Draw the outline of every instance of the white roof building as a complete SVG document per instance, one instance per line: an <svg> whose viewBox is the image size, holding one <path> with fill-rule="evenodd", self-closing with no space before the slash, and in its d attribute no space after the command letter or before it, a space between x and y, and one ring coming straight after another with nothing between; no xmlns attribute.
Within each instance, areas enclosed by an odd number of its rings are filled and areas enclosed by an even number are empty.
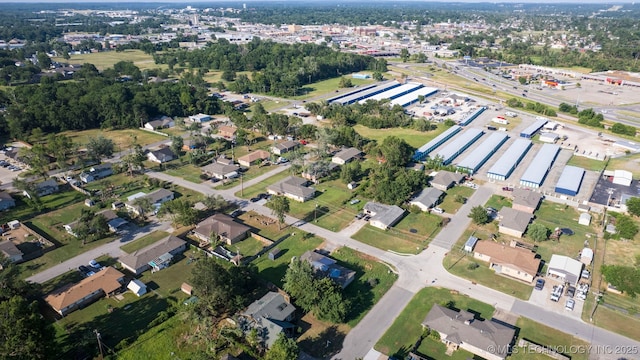
<svg viewBox="0 0 640 360"><path fill-rule="evenodd" d="M147 293L147 288L145 284L141 281L137 279L132 279L127 286L127 289L131 290L135 295L139 297Z"/></svg>
<svg viewBox="0 0 640 360"><path fill-rule="evenodd" d="M547 276L551 276L559 279L574 285L577 283L581 276L583 267L583 263L579 261L566 256L553 254L548 264Z"/></svg>

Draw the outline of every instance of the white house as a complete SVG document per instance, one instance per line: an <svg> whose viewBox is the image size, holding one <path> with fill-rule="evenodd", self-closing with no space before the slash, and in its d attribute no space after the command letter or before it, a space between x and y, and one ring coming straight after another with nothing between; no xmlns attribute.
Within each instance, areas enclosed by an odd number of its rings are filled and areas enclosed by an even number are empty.
<svg viewBox="0 0 640 360"><path fill-rule="evenodd" d="M144 124L144 128L150 130L162 129L166 128L170 128L175 126L175 122L172 118L167 116L163 116L163 117L148 122Z"/></svg>
<svg viewBox="0 0 640 360"><path fill-rule="evenodd" d="M159 149L150 151L147 153L147 157L150 161L158 163L165 163L175 159L176 157L172 150L168 147L164 147Z"/></svg>
<svg viewBox="0 0 640 360"><path fill-rule="evenodd" d="M201 123L206 122L211 120L211 116L209 115L200 113L200 114L193 115L188 117L189 120L195 123Z"/></svg>

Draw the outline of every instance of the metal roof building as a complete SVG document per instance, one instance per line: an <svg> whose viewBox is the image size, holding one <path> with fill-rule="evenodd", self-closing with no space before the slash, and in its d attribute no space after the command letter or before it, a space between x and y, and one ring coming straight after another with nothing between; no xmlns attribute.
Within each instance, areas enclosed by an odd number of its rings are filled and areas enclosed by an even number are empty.
<svg viewBox="0 0 640 360"><path fill-rule="evenodd" d="M524 157L532 145L532 141L527 139L522 139L520 138L515 140L515 141L489 170L487 176L492 179L501 180L506 180Z"/></svg>
<svg viewBox="0 0 640 360"><path fill-rule="evenodd" d="M358 102L362 104L370 100L378 101L388 99L392 100L412 92L425 86L420 83L416 83L410 82L390 89L372 96L363 99Z"/></svg>
<svg viewBox="0 0 640 360"><path fill-rule="evenodd" d="M533 188L537 188L541 186L558 154L560 149L560 146L549 144L544 144L522 176L519 183L523 186Z"/></svg>
<svg viewBox="0 0 640 360"><path fill-rule="evenodd" d="M459 136L442 149L435 154L436 157L441 157L443 165L448 165L459 155L463 152L485 133L480 129L474 128L470 128L464 132Z"/></svg>
<svg viewBox="0 0 640 360"><path fill-rule="evenodd" d="M391 105L399 105L405 107L410 105L418 101L418 97L421 96L428 97L438 92L438 88L426 87L422 87L407 94L394 99L391 101Z"/></svg>
<svg viewBox="0 0 640 360"><path fill-rule="evenodd" d="M460 121L459 125L464 126L468 125L470 123L474 120L488 108L484 107L485 106L479 108L464 119L465 120Z"/></svg>
<svg viewBox="0 0 640 360"><path fill-rule="evenodd" d="M422 161L434 150L452 137L462 130L462 126L454 125L424 145L419 148L415 153L413 157L413 161Z"/></svg>
<svg viewBox="0 0 640 360"><path fill-rule="evenodd" d="M327 99L327 102L330 103L342 98L359 93L372 88L376 86L376 84L372 84L368 85L362 86L353 91L350 91L331 98Z"/></svg>
<svg viewBox="0 0 640 360"><path fill-rule="evenodd" d="M579 191L581 184L585 174L585 170L582 168L574 166L565 166L565 167L557 183L554 192L571 196L576 196Z"/></svg>
<svg viewBox="0 0 640 360"><path fill-rule="evenodd" d="M338 103L342 105L348 105L386 91L401 85L398 81L392 81L387 83L376 86L363 91L357 92L352 94L333 101L334 103Z"/></svg>
<svg viewBox="0 0 640 360"><path fill-rule="evenodd" d="M536 132L540 130L548 121L548 119L544 118L538 117L535 122L525 129L520 133L520 137L526 138L530 138L534 136Z"/></svg>
<svg viewBox="0 0 640 360"><path fill-rule="evenodd" d="M476 150L472 152L457 164L457 168L470 174L474 174L504 143L508 138L507 134L502 132L494 132L478 146Z"/></svg>

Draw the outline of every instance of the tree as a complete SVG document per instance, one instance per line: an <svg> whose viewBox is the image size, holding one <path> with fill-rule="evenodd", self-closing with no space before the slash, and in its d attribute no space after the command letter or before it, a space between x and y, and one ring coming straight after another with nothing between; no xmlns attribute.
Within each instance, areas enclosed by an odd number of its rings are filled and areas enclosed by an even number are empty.
<svg viewBox="0 0 640 360"><path fill-rule="evenodd" d="M298 345L294 339L288 338L285 334L281 332L276 340L271 347L267 352L264 358L266 360L286 360L297 359L299 355L300 351Z"/></svg>
<svg viewBox="0 0 640 360"><path fill-rule="evenodd" d="M356 161L351 162L346 164L342 166L340 176L341 181L346 184L355 181L362 175L362 171L361 167L360 162Z"/></svg>
<svg viewBox="0 0 640 360"><path fill-rule="evenodd" d="M636 262L635 267L618 265L603 265L601 268L602 273L605 277L607 281L621 291L633 298L640 292L640 268Z"/></svg>
<svg viewBox="0 0 640 360"><path fill-rule="evenodd" d="M402 48L400 52L400 57L404 63L408 61L410 56L409 52L406 48Z"/></svg>
<svg viewBox="0 0 640 360"><path fill-rule="evenodd" d="M378 155L384 158L385 162L388 166L395 167L404 166L409 160L413 154L413 150L411 146L407 144L405 140L395 136L389 136L384 139L382 143L378 145L377 150Z"/></svg>
<svg viewBox="0 0 640 360"><path fill-rule="evenodd" d="M285 214L290 211L290 206L289 199L283 196L272 196L266 204L267 207L272 210L272 214L278 218L279 228L281 228L281 226L285 221Z"/></svg>
<svg viewBox="0 0 640 360"><path fill-rule="evenodd" d="M351 79L345 77L341 77L341 78L338 85L341 88L346 88L354 86L351 80Z"/></svg>
<svg viewBox="0 0 640 360"><path fill-rule="evenodd" d="M317 303L314 309L314 312L319 319L336 323L343 322L346 316L348 305L342 294L340 285L339 285L331 279L325 277L314 281L315 292L318 296Z"/></svg>
<svg viewBox="0 0 640 360"><path fill-rule="evenodd" d="M638 228L637 224L633 220L633 219L627 216L623 215L618 215L617 217L616 228L620 236L624 239L633 239L638 232Z"/></svg>
<svg viewBox="0 0 640 360"><path fill-rule="evenodd" d="M133 203L134 206L137 207L139 216L140 216L144 219L148 213L152 212L153 210L153 204L149 198L147 197L141 197L134 200Z"/></svg>
<svg viewBox="0 0 640 360"><path fill-rule="evenodd" d="M133 176L134 171L140 171L144 169L144 162L146 159L143 148L139 144L135 144L133 148L132 152L122 157L122 163L126 164L127 170L130 176Z"/></svg>
<svg viewBox="0 0 640 360"><path fill-rule="evenodd" d="M283 279L283 289L294 299L296 304L306 312L311 311L317 303L317 294L316 289L314 286L314 271L310 263L297 259L292 259Z"/></svg>
<svg viewBox="0 0 640 360"><path fill-rule="evenodd" d="M54 354L55 339L54 330L40 314L37 301L30 302L18 295L16 295L0 303L0 333L4 334L0 338L0 358L5 359L45 359L56 357Z"/></svg>
<svg viewBox="0 0 640 360"><path fill-rule="evenodd" d="M90 137L86 146L88 156L95 160L99 160L110 157L113 155L115 148L115 144L113 140L105 137L101 135L94 137Z"/></svg>
<svg viewBox="0 0 640 360"><path fill-rule="evenodd" d="M56 159L57 164L60 169L66 169L68 166L67 162L73 153L75 152L76 148L71 138L63 134L52 134L48 136L47 142L47 146L48 150Z"/></svg>
<svg viewBox="0 0 640 360"><path fill-rule="evenodd" d="M375 71L372 76L374 80L378 81L382 81L384 78L381 72L379 71Z"/></svg>
<svg viewBox="0 0 640 360"><path fill-rule="evenodd" d="M472 208L468 217L471 218L474 223L479 225L487 223L489 221L489 217L487 213L487 210L482 206L479 205Z"/></svg>
<svg viewBox="0 0 640 360"><path fill-rule="evenodd" d="M629 199L628 199L626 203L627 208L629 213L630 214L634 216L640 216L640 197L633 197Z"/></svg>
<svg viewBox="0 0 640 360"><path fill-rule="evenodd" d="M170 148L174 154L179 158L182 152L182 148L184 144L184 139L180 136L172 136L170 137L171 143Z"/></svg>
<svg viewBox="0 0 640 360"><path fill-rule="evenodd" d="M161 206L158 212L158 216L163 216L168 215L174 225L179 225L186 226L193 225L197 222L198 214L197 210L193 208L191 203L187 200L180 198L164 202Z"/></svg>
<svg viewBox="0 0 640 360"><path fill-rule="evenodd" d="M548 239L550 234L550 229L544 225L537 222L535 222L528 226L527 232L528 236L536 242L544 241Z"/></svg>

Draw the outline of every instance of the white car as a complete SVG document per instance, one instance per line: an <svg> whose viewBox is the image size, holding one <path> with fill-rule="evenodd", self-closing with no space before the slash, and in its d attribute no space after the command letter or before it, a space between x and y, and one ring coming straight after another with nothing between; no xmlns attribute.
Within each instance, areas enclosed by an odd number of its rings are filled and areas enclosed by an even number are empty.
<svg viewBox="0 0 640 360"><path fill-rule="evenodd" d="M434 207L433 209L432 207L432 211L439 214L443 214L444 212L444 210L438 207Z"/></svg>
<svg viewBox="0 0 640 360"><path fill-rule="evenodd" d="M565 306L565 310L573 311L573 310L575 306L575 300L572 299L568 299L566 302Z"/></svg>

